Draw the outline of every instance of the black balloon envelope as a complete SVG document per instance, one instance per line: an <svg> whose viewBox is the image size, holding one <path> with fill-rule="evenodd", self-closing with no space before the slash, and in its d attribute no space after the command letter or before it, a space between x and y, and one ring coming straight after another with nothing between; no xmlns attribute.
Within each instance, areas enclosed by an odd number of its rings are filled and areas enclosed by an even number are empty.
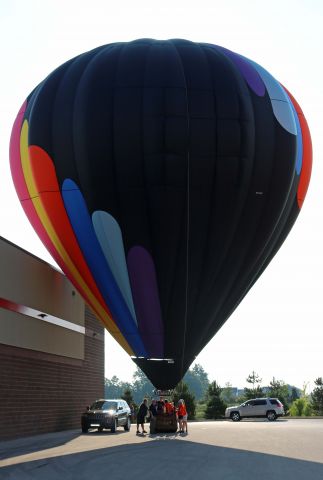
<svg viewBox="0 0 323 480"><path fill-rule="evenodd" d="M262 67L250 60L219 46L176 39L164 41L141 39L131 42L106 45L73 58L58 68L38 85L23 104L13 127L11 142L11 170L18 195L31 223L56 261L112 335L142 369L157 388L172 388L179 382L194 359L230 316L278 250L296 219L305 196L311 172L311 139L304 115L293 96Z"/></svg>

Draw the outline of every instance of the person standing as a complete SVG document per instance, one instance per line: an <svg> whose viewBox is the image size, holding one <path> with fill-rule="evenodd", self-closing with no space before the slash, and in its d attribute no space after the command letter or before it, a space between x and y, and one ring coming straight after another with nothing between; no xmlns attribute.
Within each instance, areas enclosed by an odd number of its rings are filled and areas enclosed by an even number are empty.
<svg viewBox="0 0 323 480"><path fill-rule="evenodd" d="M174 413L174 407L172 403L167 400L165 400L165 412L169 415Z"/></svg>
<svg viewBox="0 0 323 480"><path fill-rule="evenodd" d="M186 407L185 403L183 399L180 399L178 403L178 413L179 429L179 433L184 433L184 427L185 429L185 433L188 433L187 422L188 416Z"/></svg>
<svg viewBox="0 0 323 480"><path fill-rule="evenodd" d="M156 418L158 413L157 410L157 402L156 400L152 400L152 402L149 408L150 418L150 433L153 434L155 433L156 425Z"/></svg>
<svg viewBox="0 0 323 480"><path fill-rule="evenodd" d="M142 431L142 433L147 433L144 428L145 418L146 417L148 412L147 399L143 399L143 401L140 406L137 415L137 432L135 433L139 434L139 425L141 425Z"/></svg>
<svg viewBox="0 0 323 480"><path fill-rule="evenodd" d="M136 413L135 415L136 409L134 404L132 404L130 405L131 415L131 423L134 423L135 421Z"/></svg>
<svg viewBox="0 0 323 480"><path fill-rule="evenodd" d="M150 416L155 417L157 416L157 402L156 400L152 400L151 404L149 408Z"/></svg>
<svg viewBox="0 0 323 480"><path fill-rule="evenodd" d="M160 398L157 402L157 410L158 414L166 413L165 412L165 405L164 401L162 397L160 397Z"/></svg>

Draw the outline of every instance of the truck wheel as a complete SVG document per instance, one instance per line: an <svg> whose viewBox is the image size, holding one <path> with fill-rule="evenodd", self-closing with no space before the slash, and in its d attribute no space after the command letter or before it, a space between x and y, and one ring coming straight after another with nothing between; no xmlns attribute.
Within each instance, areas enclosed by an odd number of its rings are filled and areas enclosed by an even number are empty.
<svg viewBox="0 0 323 480"><path fill-rule="evenodd" d="M115 433L117 428L117 421L115 418L114 421L112 428L111 426L111 433Z"/></svg>
<svg viewBox="0 0 323 480"><path fill-rule="evenodd" d="M231 420L236 422L241 420L241 418L239 412L232 412L230 416Z"/></svg>
<svg viewBox="0 0 323 480"><path fill-rule="evenodd" d="M275 421L277 417L275 412L273 411L268 411L266 415L267 419L270 421Z"/></svg>
<svg viewBox="0 0 323 480"><path fill-rule="evenodd" d="M127 422L125 426L124 425L124 430L126 431L130 431L131 425L131 421L129 417L127 418Z"/></svg>

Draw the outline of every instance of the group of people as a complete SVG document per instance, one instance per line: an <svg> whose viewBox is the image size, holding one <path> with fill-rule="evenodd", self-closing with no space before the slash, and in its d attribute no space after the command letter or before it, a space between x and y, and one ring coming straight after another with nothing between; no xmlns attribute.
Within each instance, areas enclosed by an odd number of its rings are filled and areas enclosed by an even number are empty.
<svg viewBox="0 0 323 480"><path fill-rule="evenodd" d="M167 400L168 399L163 400L161 397L159 400L153 400L148 408L148 400L144 399L139 408L137 415L137 434L140 434L139 428L141 425L142 433L147 433L145 430L144 425L146 417L150 418L150 422L154 422L158 416L163 414L172 415L176 415L179 431L181 433L188 433L187 422L188 415L185 403L183 399L179 399L177 407L175 407L174 403Z"/></svg>

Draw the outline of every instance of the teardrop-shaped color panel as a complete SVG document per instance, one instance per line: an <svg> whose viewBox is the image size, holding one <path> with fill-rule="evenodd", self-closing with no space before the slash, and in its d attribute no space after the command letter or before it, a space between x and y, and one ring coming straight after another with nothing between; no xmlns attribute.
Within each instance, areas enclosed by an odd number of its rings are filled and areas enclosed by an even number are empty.
<svg viewBox="0 0 323 480"><path fill-rule="evenodd" d="M127 257L129 274L137 316L139 330L146 346L150 357L155 358L164 358L164 333L160 303L155 267L152 259L149 253L143 248L138 245L130 249Z"/></svg>
<svg viewBox="0 0 323 480"><path fill-rule="evenodd" d="M303 203L307 192L311 176L312 166L312 145L310 133L308 125L306 119L302 110L300 106L293 95L284 87L290 98L292 102L298 117L300 124L302 139L302 157L300 177L297 193L297 200L299 208L302 208Z"/></svg>
<svg viewBox="0 0 323 480"><path fill-rule="evenodd" d="M25 213L34 229L45 246L59 266L61 262L61 259L56 249L41 222L29 193L22 166L22 154L29 160L28 145L28 124L26 121L23 127L24 120L24 116L27 105L27 101L25 101L19 111L14 123L11 135L10 144L10 164L11 172L17 194Z"/></svg>
<svg viewBox="0 0 323 480"><path fill-rule="evenodd" d="M66 210L81 249L103 297L108 306L117 325L137 356L146 356L146 351L138 331L137 326L125 302L102 251L94 230L83 196L75 182L69 179L63 182L62 194Z"/></svg>
<svg viewBox="0 0 323 480"><path fill-rule="evenodd" d="M299 118L293 103L287 93L294 116L296 126L297 130L296 141L296 159L295 168L297 175L299 175L301 171L302 166L303 150L302 134L301 129Z"/></svg>
<svg viewBox="0 0 323 480"><path fill-rule="evenodd" d="M136 323L137 323L135 310L133 302L127 267L121 230L117 222L109 213L102 211L95 211L92 216L92 220L95 232L103 253L126 303Z"/></svg>
<svg viewBox="0 0 323 480"><path fill-rule="evenodd" d="M272 104L273 112L277 120L285 130L294 135L297 135L297 129L293 113L288 97L286 93L278 81L266 70L258 64L252 60L246 59L252 64L259 74L263 81L265 85Z"/></svg>
<svg viewBox="0 0 323 480"><path fill-rule="evenodd" d="M238 69L244 78L248 85L255 94L259 96L264 96L266 91L264 83L262 79L257 71L247 59L242 56L223 47L219 46L215 46L215 48L223 53L232 60L232 61Z"/></svg>
<svg viewBox="0 0 323 480"><path fill-rule="evenodd" d="M70 280L80 292L89 305L106 326L112 335L129 354L133 354L133 352L110 317L105 305L100 304L100 295L97 290L98 297L95 296L80 274L78 269L70 258L57 234L49 217L51 212L48 212L46 202L44 204L44 195L58 195L53 207L56 212L60 197L57 181L52 161L45 151L38 147L28 147L28 122L23 120L23 115L26 107L26 103L19 113L14 125L11 141L10 156L11 167L18 195L26 214L35 230L48 250ZM66 211L61 214L66 217ZM82 259L78 258L79 264Z"/></svg>
<svg viewBox="0 0 323 480"><path fill-rule="evenodd" d="M37 146L31 146L29 149L29 155L30 169L33 176L33 183L36 190L35 195L35 201L41 201L42 206L47 215L46 223L50 223L50 227L53 232L52 236L55 242L60 244L60 248L65 259L65 263L72 263L77 266L78 273L85 283L87 288L93 293L104 309L108 309L100 293L79 247L78 243L66 212L58 184L53 163L48 155L44 150ZM110 329L117 330L115 325L111 324Z"/></svg>

